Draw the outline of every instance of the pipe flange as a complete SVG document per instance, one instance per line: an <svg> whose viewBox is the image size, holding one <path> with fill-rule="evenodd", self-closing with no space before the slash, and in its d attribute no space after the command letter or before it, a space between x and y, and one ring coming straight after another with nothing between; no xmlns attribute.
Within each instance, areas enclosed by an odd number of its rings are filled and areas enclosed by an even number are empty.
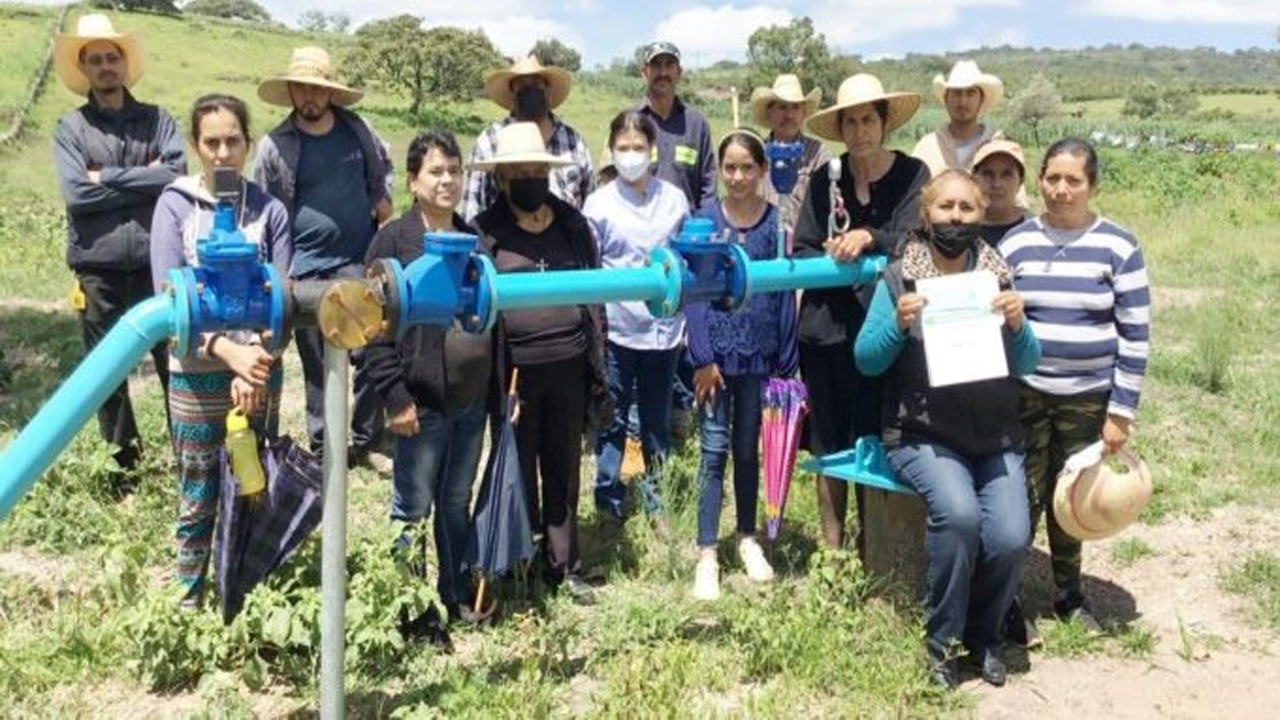
<svg viewBox="0 0 1280 720"><path fill-rule="evenodd" d="M751 295L751 279L749 270L750 256L742 245L733 244L728 246L726 275L728 280L727 295L718 303L722 308L731 312L738 312L746 305L746 301Z"/></svg>
<svg viewBox="0 0 1280 720"><path fill-rule="evenodd" d="M196 293L197 284L193 270L189 267L181 267L169 270L169 291L174 301L174 325L175 331L172 341L172 351L175 356L184 359L191 357L194 350L192 343L194 332L194 309L198 307Z"/></svg>
<svg viewBox="0 0 1280 720"><path fill-rule="evenodd" d="M262 333L264 349L272 353L283 351L289 340L288 334L289 304L287 300L286 283L280 277L275 267L269 263L262 266L265 278L263 289L269 296L270 307L269 328Z"/></svg>
<svg viewBox="0 0 1280 720"><path fill-rule="evenodd" d="M384 332L388 338L400 341L408 328L408 315L403 300L408 297L407 281L401 264L395 259L381 259L371 264L367 269L366 274L369 278L380 281L383 304L383 323Z"/></svg>
<svg viewBox="0 0 1280 720"><path fill-rule="evenodd" d="M461 326L467 332L481 334L490 331L496 323L498 302L496 284L492 281L498 272L488 256L477 253L472 255L464 274L464 287L470 288L470 297L464 299L461 315L458 319Z"/></svg>
<svg viewBox="0 0 1280 720"><path fill-rule="evenodd" d="M651 299L645 301L646 307L653 316L659 318L671 317L682 308L683 284L683 261L680 256L669 248L661 247L653 249L648 260L649 265L656 265L660 267L666 283L664 295L661 299Z"/></svg>

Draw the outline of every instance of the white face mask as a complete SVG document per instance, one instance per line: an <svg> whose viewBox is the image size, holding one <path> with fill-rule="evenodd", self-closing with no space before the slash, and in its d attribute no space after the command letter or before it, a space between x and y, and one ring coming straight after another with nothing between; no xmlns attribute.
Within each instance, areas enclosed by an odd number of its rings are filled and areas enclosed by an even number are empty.
<svg viewBox="0 0 1280 720"><path fill-rule="evenodd" d="M635 182L648 172L650 164L649 154L641 151L623 151L613 154L613 164L620 177L629 182Z"/></svg>

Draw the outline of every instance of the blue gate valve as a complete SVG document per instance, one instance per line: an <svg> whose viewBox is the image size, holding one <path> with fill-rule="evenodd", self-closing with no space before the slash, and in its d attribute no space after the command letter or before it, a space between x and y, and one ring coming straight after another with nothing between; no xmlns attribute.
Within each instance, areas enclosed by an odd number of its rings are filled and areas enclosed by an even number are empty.
<svg viewBox="0 0 1280 720"><path fill-rule="evenodd" d="M197 240L198 265L173 269L169 272L170 290L175 302L175 334L173 351L180 357L189 357L195 352L201 334L231 330L251 330L261 332L264 347L270 351L280 350L287 344L286 323L286 288L272 264L259 262L259 247L249 242L236 227L236 209L233 203L221 200L215 207L214 224L209 237Z"/></svg>
<svg viewBox="0 0 1280 720"><path fill-rule="evenodd" d="M493 314L490 287L494 269L488 258L476 252L478 237L472 234L452 232L427 232L423 237L424 254L404 268L396 260L384 260L370 269L370 275L382 277L388 318L393 318L394 336L398 341L411 325L451 326L456 317L464 329L476 333L490 326Z"/></svg>
<svg viewBox="0 0 1280 720"><path fill-rule="evenodd" d="M750 283L747 266L750 258L742 246L725 238L717 238L713 221L706 218L691 218L685 221L678 236L671 242L671 248L683 259L684 267L681 300L681 307L698 302L715 302L718 307L728 310L736 310L744 303L750 292Z"/></svg>

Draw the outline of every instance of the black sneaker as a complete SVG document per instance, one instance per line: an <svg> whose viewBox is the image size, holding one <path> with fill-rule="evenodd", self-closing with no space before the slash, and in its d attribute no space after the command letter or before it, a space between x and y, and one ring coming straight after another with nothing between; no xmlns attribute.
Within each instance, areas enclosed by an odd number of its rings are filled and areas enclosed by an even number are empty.
<svg viewBox="0 0 1280 720"><path fill-rule="evenodd" d="M415 618L409 618L407 612L402 610L400 615L399 630L403 638L407 640L424 640L443 653L450 654L454 651L451 638L444 620L436 606L432 603L425 612Z"/></svg>
<svg viewBox="0 0 1280 720"><path fill-rule="evenodd" d="M940 657L931 649L927 651L929 666L930 681L941 689L949 691L954 690L959 686L959 672L956 659L948 655Z"/></svg>
<svg viewBox="0 0 1280 720"><path fill-rule="evenodd" d="M1020 600L1015 598L1006 615L1004 621L1005 636L1008 641L1020 647L1027 649L1033 649L1043 646L1043 641L1034 624L1026 618Z"/></svg>
<svg viewBox="0 0 1280 720"><path fill-rule="evenodd" d="M1079 623L1087 632L1100 635L1103 631L1102 626L1093 614L1090 605L1080 593L1071 593L1055 601L1054 608L1056 616L1063 621Z"/></svg>

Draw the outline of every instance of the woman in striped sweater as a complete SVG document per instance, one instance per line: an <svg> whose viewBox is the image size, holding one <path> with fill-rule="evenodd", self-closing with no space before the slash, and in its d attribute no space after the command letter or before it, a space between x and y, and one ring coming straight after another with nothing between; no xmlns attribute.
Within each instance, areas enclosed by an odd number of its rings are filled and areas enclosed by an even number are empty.
<svg viewBox="0 0 1280 720"><path fill-rule="evenodd" d="M1081 543L1063 532L1051 511L1055 479L1067 457L1101 439L1110 453L1119 450L1129 439L1138 405L1149 349L1150 302L1147 275L1140 246L1134 234L1090 210L1090 200L1096 190L1098 161L1095 150L1083 140L1063 139L1047 149L1038 178L1046 212L1011 230L998 247L1014 271L1014 281L1025 299L1026 314L1043 349L1036 371L1022 380L1022 418L1026 433L1026 473L1031 506L1033 535L1038 514L1046 515L1055 585L1054 610L1059 617L1076 619L1088 629L1099 630L1081 587Z"/></svg>

